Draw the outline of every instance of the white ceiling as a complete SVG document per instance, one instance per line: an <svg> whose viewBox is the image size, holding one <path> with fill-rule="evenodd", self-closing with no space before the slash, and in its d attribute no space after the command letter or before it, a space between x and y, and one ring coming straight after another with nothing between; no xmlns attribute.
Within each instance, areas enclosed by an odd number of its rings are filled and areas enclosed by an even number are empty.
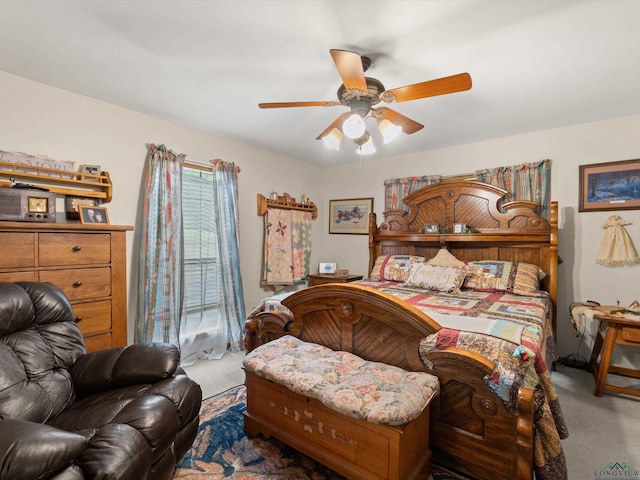
<svg viewBox="0 0 640 480"><path fill-rule="evenodd" d="M366 75L379 79L389 89L468 71L474 82L470 91L395 104L390 107L426 126L414 135L404 135L366 159L391 156L640 113L640 1L595 1L591 0L373 1L320 0L310 1L200 1L76 0L16 1L0 0L0 70L296 158L329 166L358 160L354 145L344 143L340 152L327 150L316 138L346 108L338 106L260 110L258 102L334 100L341 81L328 50L334 48L351 50L371 57L374 63Z"/></svg>

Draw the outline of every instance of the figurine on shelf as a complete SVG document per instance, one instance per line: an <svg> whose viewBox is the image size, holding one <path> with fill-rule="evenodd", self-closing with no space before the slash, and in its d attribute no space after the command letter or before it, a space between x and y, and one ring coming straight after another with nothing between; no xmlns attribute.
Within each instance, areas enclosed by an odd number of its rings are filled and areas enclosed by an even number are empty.
<svg viewBox="0 0 640 480"><path fill-rule="evenodd" d="M270 193L270 200L275 201L279 200L278 199L278 194L277 192L272 190Z"/></svg>

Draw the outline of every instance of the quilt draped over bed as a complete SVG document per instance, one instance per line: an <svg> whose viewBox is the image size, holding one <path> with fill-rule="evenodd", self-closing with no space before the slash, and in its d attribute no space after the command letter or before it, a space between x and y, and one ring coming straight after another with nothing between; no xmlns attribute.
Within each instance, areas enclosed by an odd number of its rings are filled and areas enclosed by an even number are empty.
<svg viewBox="0 0 640 480"><path fill-rule="evenodd" d="M401 282L363 280L356 283L378 289L397 297L419 309L439 323L443 328L436 333L425 338L420 345L420 354L424 357L428 352L454 347L478 353L491 360L495 365L493 372L482 380L504 403L512 412L516 411L518 389L522 386L534 389L535 409L534 467L537 480L555 480L568 478L564 454L560 440L568 437L568 431L556 392L547 365L554 361L557 357L549 320L552 313L552 306L547 296L530 297L500 292L489 292L463 291L456 294L404 287ZM252 311L251 316L263 311L281 311L291 315L290 311L279 302L288 294L265 299Z"/></svg>
<svg viewBox="0 0 640 480"><path fill-rule="evenodd" d="M311 249L311 224L312 216L310 212L273 208L268 208L264 218L264 245L263 272L262 281L263 285L291 285L305 282L309 273Z"/></svg>

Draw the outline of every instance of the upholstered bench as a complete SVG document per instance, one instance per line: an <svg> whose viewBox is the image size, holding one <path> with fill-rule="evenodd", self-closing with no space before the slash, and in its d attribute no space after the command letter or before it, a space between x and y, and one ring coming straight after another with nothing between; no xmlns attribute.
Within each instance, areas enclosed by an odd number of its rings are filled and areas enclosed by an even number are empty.
<svg viewBox="0 0 640 480"><path fill-rule="evenodd" d="M260 434L277 438L351 479L391 479L428 478L430 473L429 426L429 403L439 390L438 377L422 372L409 372L394 366L367 361L353 354L302 341L292 336L285 336L261 346L246 355L244 362L247 390L247 411L245 415L245 430L251 437Z"/></svg>

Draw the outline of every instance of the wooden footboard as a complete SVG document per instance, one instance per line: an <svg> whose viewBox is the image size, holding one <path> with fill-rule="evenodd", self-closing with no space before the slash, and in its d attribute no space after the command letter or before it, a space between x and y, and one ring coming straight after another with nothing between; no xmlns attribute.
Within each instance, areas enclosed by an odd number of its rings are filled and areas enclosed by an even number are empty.
<svg viewBox="0 0 640 480"><path fill-rule="evenodd" d="M289 334L306 341L321 344L335 350L349 351L367 360L381 362L413 371L425 371L440 377L441 392L431 405L431 444L457 460L478 478L505 480L528 480L532 479L533 453L533 391L521 387L517 416L510 413L499 398L491 392L481 379L494 368L491 362L475 354L456 349L430 354L428 367L422 362L418 350L420 340L440 329L437 322L413 307L387 294L361 285L345 284L328 284L305 289L286 298L281 303L293 313L293 321L279 312L263 312L247 321L245 343L248 351L275 338Z"/></svg>

